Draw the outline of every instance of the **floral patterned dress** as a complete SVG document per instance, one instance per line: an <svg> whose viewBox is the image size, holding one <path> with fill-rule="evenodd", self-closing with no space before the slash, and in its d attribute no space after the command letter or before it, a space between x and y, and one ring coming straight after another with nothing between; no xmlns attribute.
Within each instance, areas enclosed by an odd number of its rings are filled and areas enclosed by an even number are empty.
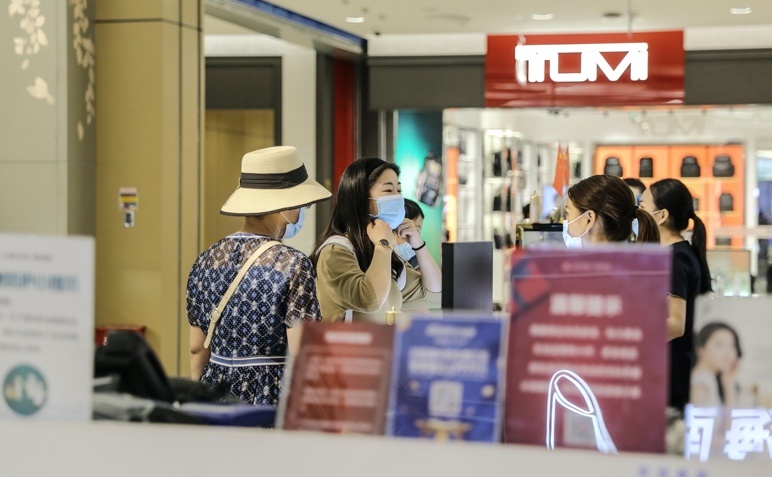
<svg viewBox="0 0 772 477"><path fill-rule="evenodd" d="M210 344L211 358L202 373L201 382L212 385L225 381L233 396L255 405L278 405L287 347L287 328L301 321L321 321L321 316L316 292L314 267L308 257L301 252L282 244L267 249L251 267L225 307ZM187 284L187 311L189 323L207 333L210 316L241 267L255 250L272 238L240 232L222 239L201 254L193 265Z"/></svg>

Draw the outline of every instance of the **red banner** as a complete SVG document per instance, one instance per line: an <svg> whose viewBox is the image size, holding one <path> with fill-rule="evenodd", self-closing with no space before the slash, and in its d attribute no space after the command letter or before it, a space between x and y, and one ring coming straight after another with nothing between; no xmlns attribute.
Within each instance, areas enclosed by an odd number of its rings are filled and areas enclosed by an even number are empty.
<svg viewBox="0 0 772 477"><path fill-rule="evenodd" d="M486 107L565 107L682 104L684 99L684 51L682 30L665 32L582 34L543 35L488 35L485 97Z"/></svg>

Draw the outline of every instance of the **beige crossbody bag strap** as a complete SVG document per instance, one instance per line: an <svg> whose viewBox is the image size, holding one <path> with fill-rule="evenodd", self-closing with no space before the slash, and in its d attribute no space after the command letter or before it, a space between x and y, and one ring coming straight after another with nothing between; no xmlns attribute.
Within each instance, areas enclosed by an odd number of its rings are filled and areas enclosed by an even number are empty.
<svg viewBox="0 0 772 477"><path fill-rule="evenodd" d="M277 241L269 241L260 246L248 259L241 268L238 273L229 286L216 308L212 311L206 337L204 343L204 348L209 348L209 346L218 322L225 307L229 301L232 295L254 262L268 249L281 243Z"/></svg>

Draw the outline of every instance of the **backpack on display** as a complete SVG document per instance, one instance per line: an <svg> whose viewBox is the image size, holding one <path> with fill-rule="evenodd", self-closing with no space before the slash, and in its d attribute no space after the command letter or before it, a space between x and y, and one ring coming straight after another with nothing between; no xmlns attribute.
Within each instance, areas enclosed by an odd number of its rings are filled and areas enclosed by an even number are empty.
<svg viewBox="0 0 772 477"><path fill-rule="evenodd" d="M729 193L722 193L719 197L719 210L722 212L730 212L734 210L733 196Z"/></svg>
<svg viewBox="0 0 772 477"><path fill-rule="evenodd" d="M735 172L734 166L731 161L731 157L727 155L720 155L715 157L713 167L713 177L733 177Z"/></svg>
<svg viewBox="0 0 772 477"><path fill-rule="evenodd" d="M681 172L681 177L687 178L690 177L700 177L700 167L695 156L686 156L682 159Z"/></svg>
<svg viewBox="0 0 772 477"><path fill-rule="evenodd" d="M611 156L606 158L605 163L604 170L604 174L608 175L612 175L620 177L623 175L623 169L620 163L619 158Z"/></svg>
<svg viewBox="0 0 772 477"><path fill-rule="evenodd" d="M639 177L646 178L653 178L653 157L640 157Z"/></svg>

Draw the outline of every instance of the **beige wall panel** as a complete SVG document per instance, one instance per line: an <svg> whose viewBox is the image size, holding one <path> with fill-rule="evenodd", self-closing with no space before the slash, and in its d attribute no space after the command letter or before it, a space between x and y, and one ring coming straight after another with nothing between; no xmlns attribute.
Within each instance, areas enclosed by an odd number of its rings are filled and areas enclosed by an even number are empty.
<svg viewBox="0 0 772 477"><path fill-rule="evenodd" d="M182 0L182 23L187 26L192 26L198 28L203 26L199 24L203 16L203 0Z"/></svg>
<svg viewBox="0 0 772 477"><path fill-rule="evenodd" d="M0 215L3 219L0 223L0 232L10 232L30 234L58 234L57 222L60 218L58 213L59 208L60 196L57 191L59 186L59 164L54 162L46 163L0 163L0 178L14 178L10 180L3 180L0 189Z"/></svg>
<svg viewBox="0 0 772 477"><path fill-rule="evenodd" d="M95 219L96 168L94 161L76 161L71 159L67 165L65 174L68 194L67 209L67 235L94 235ZM63 164L59 167L65 168Z"/></svg>
<svg viewBox="0 0 772 477"><path fill-rule="evenodd" d="M163 18L174 21L178 21L180 8L180 0L96 0L96 16L97 20L116 20L139 19L154 19ZM200 0L181 0L183 2L197 2Z"/></svg>
<svg viewBox="0 0 772 477"><path fill-rule="evenodd" d="M202 248L199 238L200 216L200 196L201 144L200 140L203 123L202 113L203 107L201 36L200 31L189 28L182 28L182 105L181 112L182 124L181 211L181 238L179 287L181 291L178 304L180 354L178 369L174 371L181 376L189 376L190 372L188 347L189 327L186 311L186 299L185 292L189 270Z"/></svg>
<svg viewBox="0 0 772 477"><path fill-rule="evenodd" d="M176 315L179 292L177 288L179 184L178 157L179 135L179 95L175 86L178 74L173 51L178 45L175 26L159 22L97 24L97 87L100 93L96 118L99 137L97 144L97 292L96 315L98 324L136 323L148 326L148 339L167 369L177 369L179 336ZM124 228L117 202L120 186L138 187L139 203L135 228Z"/></svg>
<svg viewBox="0 0 772 477"><path fill-rule="evenodd" d="M245 153L274 145L273 111L267 110L206 110L206 119L204 173L204 248L240 228L243 223L243 218L223 216L218 211L238 185L242 157Z"/></svg>

